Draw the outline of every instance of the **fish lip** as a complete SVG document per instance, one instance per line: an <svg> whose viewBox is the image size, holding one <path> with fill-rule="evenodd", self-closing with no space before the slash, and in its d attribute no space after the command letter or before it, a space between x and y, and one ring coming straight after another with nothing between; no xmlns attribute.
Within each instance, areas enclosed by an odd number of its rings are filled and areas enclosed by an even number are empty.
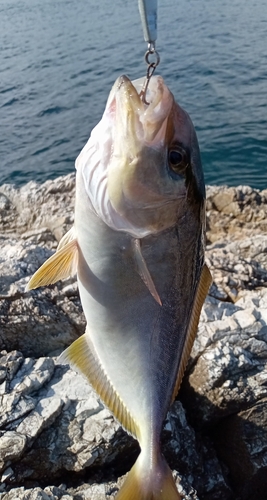
<svg viewBox="0 0 267 500"><path fill-rule="evenodd" d="M120 90L121 86L125 84L126 83L131 84L132 87L132 83L131 80L126 76L128 75L121 75L121 76L117 78L116 82L118 90Z"/></svg>
<svg viewBox="0 0 267 500"><path fill-rule="evenodd" d="M122 92L125 94L127 99L131 96L131 92L134 90L137 94L137 92L132 82L128 76L123 74L117 78L113 86L113 91L112 93L114 98L116 99L117 95L121 93Z"/></svg>
<svg viewBox="0 0 267 500"><path fill-rule="evenodd" d="M138 92L133 83L127 76L128 75L121 75L117 80L115 83L115 96L116 100L119 99L121 100L123 105L127 102L127 103L132 109L133 112L137 103L140 107L141 99L140 95Z"/></svg>
<svg viewBox="0 0 267 500"><path fill-rule="evenodd" d="M120 75L116 80L109 95L106 106L105 113L113 115L113 113L118 114L119 109L123 110L125 107L135 115L137 112L137 108L140 108L141 99L138 93L130 79L125 75Z"/></svg>
<svg viewBox="0 0 267 500"><path fill-rule="evenodd" d="M151 77L147 91L149 104L147 104L143 101L142 92L146 77L131 81L126 75L121 75L117 79L113 88L113 104L116 109L116 113L118 120L122 119L122 122L126 120L132 120L132 133L134 129L133 125L135 121L135 133L141 137L146 142L151 145L158 142L157 137L156 129L160 130L163 123L168 117L174 102L174 97L165 84L163 78L159 75ZM140 128L140 134L138 131Z"/></svg>

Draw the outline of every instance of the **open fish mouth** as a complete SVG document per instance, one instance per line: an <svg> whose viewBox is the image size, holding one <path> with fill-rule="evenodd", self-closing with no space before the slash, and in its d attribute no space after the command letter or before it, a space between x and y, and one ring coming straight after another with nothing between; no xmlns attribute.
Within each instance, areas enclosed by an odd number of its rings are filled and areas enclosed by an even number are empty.
<svg viewBox="0 0 267 500"><path fill-rule="evenodd" d="M163 140L165 136L166 126L166 121L168 117L174 101L173 96L165 84L161 76L153 76L150 81L146 96L149 104L144 103L142 99L141 94L146 77L131 81L126 75L122 75L116 80L107 103L107 109L116 115L117 126L122 130L127 132L128 138L131 133L133 137L152 146Z"/></svg>
<svg viewBox="0 0 267 500"><path fill-rule="evenodd" d="M107 190L110 203L109 214L115 213L117 222L121 218L124 228L136 237L140 237L160 231L173 224L177 221L178 200L185 197L186 193L184 177L180 177L175 180L168 174L168 152L173 136L176 104L173 96L161 76L152 76L146 93L147 105L142 98L142 91L146 77L141 78L132 82L127 76L122 75L116 81L110 93L105 112L112 125L112 152L107 170Z"/></svg>

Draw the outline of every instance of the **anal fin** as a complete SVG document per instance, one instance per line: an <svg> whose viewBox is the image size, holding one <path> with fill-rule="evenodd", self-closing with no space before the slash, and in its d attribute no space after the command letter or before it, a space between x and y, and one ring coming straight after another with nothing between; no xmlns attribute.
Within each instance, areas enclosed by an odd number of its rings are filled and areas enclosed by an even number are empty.
<svg viewBox="0 0 267 500"><path fill-rule="evenodd" d="M204 263L201 274L200 278L195 295L190 319L187 331L186 336L185 342L177 375L176 382L173 394L172 400L173 402L179 390L184 373L188 360L191 351L197 332L199 320L200 315L203 304L207 295L212 282L212 277L207 265Z"/></svg>
<svg viewBox="0 0 267 500"><path fill-rule="evenodd" d="M135 437L139 436L138 428L128 409L119 396L105 372L97 355L94 351L94 347L90 345L90 342L85 333L70 345L60 356L58 361L61 363L68 363L74 367L85 376L93 388L107 407L108 407L117 419L126 430Z"/></svg>

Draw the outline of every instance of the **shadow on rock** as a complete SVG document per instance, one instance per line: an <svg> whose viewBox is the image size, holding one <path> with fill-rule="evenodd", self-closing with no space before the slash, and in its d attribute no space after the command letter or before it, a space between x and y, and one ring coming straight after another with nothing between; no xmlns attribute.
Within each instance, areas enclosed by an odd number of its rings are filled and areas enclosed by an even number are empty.
<svg viewBox="0 0 267 500"><path fill-rule="evenodd" d="M244 401L243 410L225 416L225 411L222 411L207 398L194 391L191 387L188 391L188 378L183 384L180 394L181 401L186 409L186 414L189 422L195 430L197 440L201 442L208 454L203 456L203 467L209 469L209 454L212 449L216 458L219 462L224 479L231 492L230 496L221 496L221 488L217 494L209 496L198 484L199 478L194 477L193 484L198 492L200 500L214 500L226 498L237 500L266 500L267 482L267 426L266 399L259 400L251 407ZM203 421L200 408L209 408L211 419ZM212 478L213 469L208 472Z"/></svg>

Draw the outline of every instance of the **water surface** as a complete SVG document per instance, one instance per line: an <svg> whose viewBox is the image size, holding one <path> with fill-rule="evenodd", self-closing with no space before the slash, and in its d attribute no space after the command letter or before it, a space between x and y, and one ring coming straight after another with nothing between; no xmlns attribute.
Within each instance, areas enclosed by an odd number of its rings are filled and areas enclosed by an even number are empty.
<svg viewBox="0 0 267 500"><path fill-rule="evenodd" d="M75 158L87 140L91 130L101 117L110 88L117 77L123 73L134 79L143 75L145 70L143 57L146 47L143 38L136 0L103 0L98 3L87 0L0 0L0 184L7 182L22 184L32 179L40 182L73 171ZM247 184L259 188L267 188L267 6L264 0L245 2L238 0L224 0L220 2L191 0L159 0L158 47L161 57L159 70L181 106L189 112L197 131L207 183L232 185Z"/></svg>

